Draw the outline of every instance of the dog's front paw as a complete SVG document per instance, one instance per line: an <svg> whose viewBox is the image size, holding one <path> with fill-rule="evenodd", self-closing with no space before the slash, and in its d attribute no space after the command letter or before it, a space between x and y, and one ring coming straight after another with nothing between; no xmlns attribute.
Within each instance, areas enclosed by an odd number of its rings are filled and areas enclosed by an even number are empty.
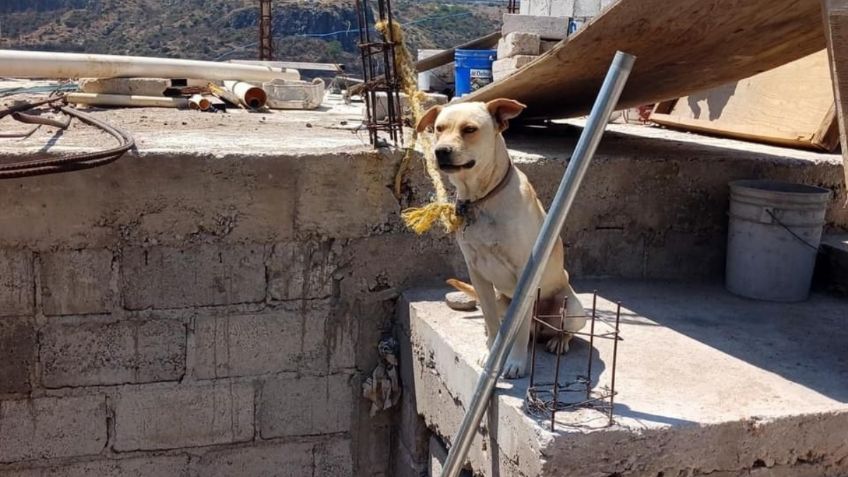
<svg viewBox="0 0 848 477"><path fill-rule="evenodd" d="M502 375L506 379L518 379L524 377L527 373L527 359L514 359L511 357L506 361Z"/></svg>
<svg viewBox="0 0 848 477"><path fill-rule="evenodd" d="M566 333L561 336L563 337L556 336L549 339L546 344L546 350L551 353L558 354L564 354L569 350L570 346L570 342L573 337L572 333Z"/></svg>

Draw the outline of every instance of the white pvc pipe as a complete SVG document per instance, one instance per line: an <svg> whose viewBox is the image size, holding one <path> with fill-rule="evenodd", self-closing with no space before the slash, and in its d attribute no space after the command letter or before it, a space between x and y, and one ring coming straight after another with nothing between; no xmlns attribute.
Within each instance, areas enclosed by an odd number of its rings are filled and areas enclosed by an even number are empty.
<svg viewBox="0 0 848 477"><path fill-rule="evenodd" d="M182 98L147 96L122 95L91 93L68 93L65 97L69 103L102 106L135 107L153 107L184 108L188 107L189 103L188 99Z"/></svg>
<svg viewBox="0 0 848 477"><path fill-rule="evenodd" d="M224 81L224 87L238 97L242 104L251 109L258 109L266 105L267 99L267 95L264 89L249 83L232 81Z"/></svg>
<svg viewBox="0 0 848 477"><path fill-rule="evenodd" d="M13 50L0 50L0 76L12 78L66 78L97 77L101 78L124 77L198 78L210 80L272 81L276 79L298 80L300 74L280 71L271 67L206 61L130 56L23 51Z"/></svg>
<svg viewBox="0 0 848 477"><path fill-rule="evenodd" d="M189 99L189 108L195 110L206 111L210 109L212 105L210 101L200 94L193 94Z"/></svg>

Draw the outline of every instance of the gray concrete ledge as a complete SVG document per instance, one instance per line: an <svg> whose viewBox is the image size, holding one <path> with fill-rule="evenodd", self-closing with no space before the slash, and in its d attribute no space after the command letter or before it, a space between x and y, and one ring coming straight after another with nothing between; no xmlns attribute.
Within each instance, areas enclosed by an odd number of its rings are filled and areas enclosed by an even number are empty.
<svg viewBox="0 0 848 477"><path fill-rule="evenodd" d="M680 475L835 476L848 474L848 442L844 439L848 421L848 340L845 301L819 294L806 303L790 305L757 302L734 297L717 285L656 282L601 281L578 283L580 291L599 289L599 314L605 322L611 320L616 300L624 303L617 375L617 396L614 427L605 427L606 421L599 411L586 410L558 414L556 432L549 432L547 424L521 410L528 380L500 381L498 396L471 448L470 463L475 471L488 476L637 476ZM412 355L404 377L415 396L414 404L429 428L449 443L453 438L481 371L478 361L486 348L481 314L453 312L440 301L444 291L420 290L405 294L409 313L401 316L399 329ZM594 386L609 384L612 347L606 342L595 342ZM588 342L578 338L565 360L564 379L584 370ZM553 356L540 350L542 379L552 377ZM580 293L586 305L591 303L590 294Z"/></svg>

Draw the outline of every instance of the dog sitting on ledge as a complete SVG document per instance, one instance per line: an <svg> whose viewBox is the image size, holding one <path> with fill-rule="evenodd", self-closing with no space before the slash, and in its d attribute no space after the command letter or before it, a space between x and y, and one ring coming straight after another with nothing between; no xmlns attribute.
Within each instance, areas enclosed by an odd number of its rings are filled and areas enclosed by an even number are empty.
<svg viewBox="0 0 848 477"><path fill-rule="evenodd" d="M502 98L486 102L473 102L433 107L426 111L415 127L419 133L432 127L434 133L434 153L439 169L446 174L456 190L456 212L463 220L463 225L456 233L456 238L466 262L472 285L455 280L448 281L455 287L477 298L483 312L487 335L487 344L490 349L513 295L518 279L529 257L546 215L535 191L525 175L512 164L502 133L507 129L509 120L519 115L525 106L517 101ZM557 315L567 297L565 328L570 332L580 331L586 323L585 311L570 284L567 272L563 268L565 250L559 238L544 269L540 286L541 290L540 315ZM525 376L528 370L532 323L532 314L522 318L522 324L504 367L503 377L513 379ZM569 333L562 340L551 330L542 327L538 340L545 340L547 351L565 353L573 335ZM559 328L559 322L551 324Z"/></svg>

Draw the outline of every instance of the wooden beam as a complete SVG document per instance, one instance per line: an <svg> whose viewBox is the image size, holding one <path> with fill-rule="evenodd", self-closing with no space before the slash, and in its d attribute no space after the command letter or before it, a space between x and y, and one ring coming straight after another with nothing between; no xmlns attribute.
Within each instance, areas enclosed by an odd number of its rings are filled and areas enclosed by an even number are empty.
<svg viewBox="0 0 848 477"><path fill-rule="evenodd" d="M822 10L824 27L831 69L831 73L838 119L846 187L848 187L848 139L846 132L846 126L848 110L848 0L822 0Z"/></svg>

